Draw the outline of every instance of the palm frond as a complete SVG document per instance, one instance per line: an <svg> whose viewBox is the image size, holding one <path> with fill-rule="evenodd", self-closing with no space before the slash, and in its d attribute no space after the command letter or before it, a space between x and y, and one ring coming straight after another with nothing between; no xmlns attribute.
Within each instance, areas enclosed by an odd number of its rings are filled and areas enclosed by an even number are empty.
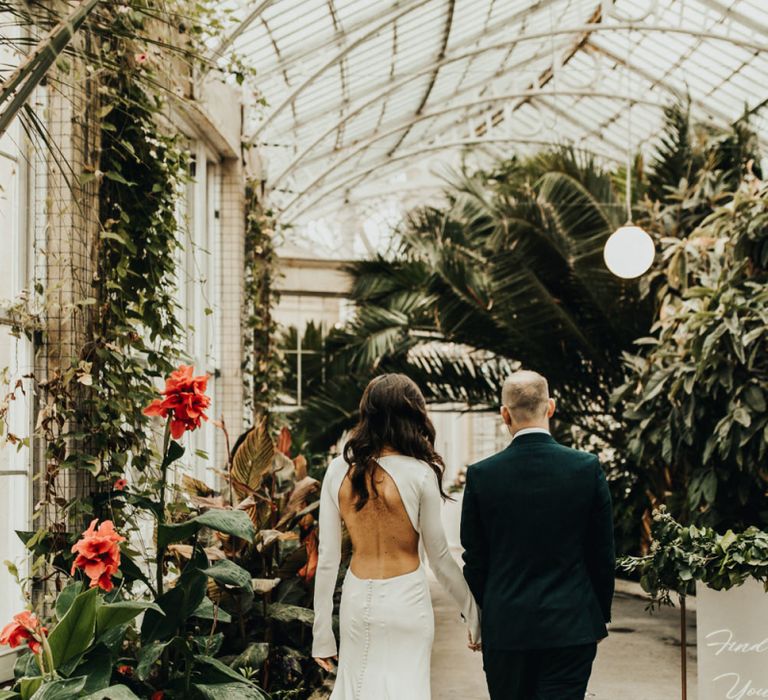
<svg viewBox="0 0 768 700"><path fill-rule="evenodd" d="M10 124L18 114L34 90L42 81L50 68L71 41L91 13L99 5L99 0L84 0L67 17L63 19L40 41L35 49L7 79L0 87L0 137L4 134Z"/></svg>

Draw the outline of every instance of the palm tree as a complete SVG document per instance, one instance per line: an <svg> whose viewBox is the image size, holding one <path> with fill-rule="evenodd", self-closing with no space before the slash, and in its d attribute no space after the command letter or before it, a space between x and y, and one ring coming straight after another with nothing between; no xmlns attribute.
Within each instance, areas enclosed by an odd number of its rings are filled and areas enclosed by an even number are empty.
<svg viewBox="0 0 768 700"><path fill-rule="evenodd" d="M406 371L422 383L432 401L456 401L486 408L496 404L501 375L519 363L548 374L562 405L561 422L610 443L616 418L606 388L616 385L622 376L621 353L650 321L651 305L641 300L636 287L611 275L602 265L602 249L607 236L623 222L624 212L610 173L600 168L588 154L560 147L527 159L511 159L490 172L462 173L449 191L449 204L445 209L425 208L411 212L400 232L400 245L395 257L360 261L350 267L354 280L352 295L359 309L354 321L331 338L330 355L355 370L339 377L310 402L301 420L315 423L313 416L335 404L348 425L354 418L354 405L336 403L340 397L354 396L350 384L361 385L370 374L384 369ZM324 430L325 441L339 436Z"/></svg>

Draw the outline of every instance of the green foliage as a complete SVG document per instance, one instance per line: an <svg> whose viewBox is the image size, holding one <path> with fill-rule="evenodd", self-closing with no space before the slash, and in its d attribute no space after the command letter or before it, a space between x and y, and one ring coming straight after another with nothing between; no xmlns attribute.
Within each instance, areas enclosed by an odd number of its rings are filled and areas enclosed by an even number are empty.
<svg viewBox="0 0 768 700"><path fill-rule="evenodd" d="M665 124L650 165L647 180L642 186L648 199L657 212L661 235L683 238L690 234L715 209L728 201L746 176L751 173L760 176L760 155L757 136L746 119L736 122L731 129L723 131L695 122L691 114L690 105L674 104L665 109Z"/></svg>
<svg viewBox="0 0 768 700"><path fill-rule="evenodd" d="M242 538L248 542L252 542L255 536L253 525L247 514L242 511L235 511L211 509L182 523L167 525L161 525L157 541L164 547L171 543L187 540L205 526L220 532Z"/></svg>
<svg viewBox="0 0 768 700"><path fill-rule="evenodd" d="M675 592L684 596L694 592L694 583L700 582L716 590L726 590L743 584L747 579L752 578L763 582L768 593L768 533L752 526L737 534L730 530L721 536L709 527L683 526L672 517L662 505L653 515L651 552L645 556L624 558L620 563L621 568L628 572L639 572L642 588L651 596L651 607L663 604L672 604L670 593Z"/></svg>
<svg viewBox="0 0 768 700"><path fill-rule="evenodd" d="M626 357L628 380L615 397L624 407L624 414L629 430L629 448L634 459L644 466L644 487L657 503L668 501L673 512L683 520L706 524L718 530L768 524L766 456L768 452L768 343L768 272L765 252L768 246L768 188L754 181L743 186L728 205L716 211L687 240L666 240L662 256L667 262L666 283L660 290L662 312L651 337L640 341L638 354Z"/></svg>
<svg viewBox="0 0 768 700"><path fill-rule="evenodd" d="M277 343L278 326L273 317L273 310L279 300L279 295L275 288L277 274L277 257L274 240L276 223L271 210L265 210L260 200L259 183L249 182L246 188L244 271L243 343L245 360L243 369L247 402L253 411L254 423L259 421L264 415L270 416L269 409L277 403L280 384L284 371L284 362Z"/></svg>

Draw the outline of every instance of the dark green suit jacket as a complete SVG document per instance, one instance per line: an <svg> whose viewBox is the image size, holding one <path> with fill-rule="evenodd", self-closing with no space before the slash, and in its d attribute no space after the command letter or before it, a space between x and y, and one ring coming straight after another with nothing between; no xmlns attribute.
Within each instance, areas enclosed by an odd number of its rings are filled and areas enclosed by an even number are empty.
<svg viewBox="0 0 768 700"><path fill-rule="evenodd" d="M605 476L596 456L562 446L546 433L530 433L515 438L507 449L468 468L463 504L461 538L464 549L464 575L482 611L482 639L485 649L512 650L557 648L592 643L606 636L614 588L615 559L611 500Z"/></svg>

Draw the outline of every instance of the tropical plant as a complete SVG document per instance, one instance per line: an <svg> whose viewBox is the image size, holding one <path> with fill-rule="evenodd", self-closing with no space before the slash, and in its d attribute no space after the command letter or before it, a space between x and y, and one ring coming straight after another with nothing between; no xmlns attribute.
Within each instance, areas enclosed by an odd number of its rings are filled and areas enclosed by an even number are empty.
<svg viewBox="0 0 768 700"><path fill-rule="evenodd" d="M768 452L768 249L768 186L754 179L744 184L727 206L721 207L687 238L665 240L662 256L666 263L665 282L660 289L661 311L650 337L639 340L637 353L626 358L628 377L615 399L623 405L631 455L638 464L644 464L643 485L653 503L666 503L681 521L705 524L719 530L768 525L766 456Z"/></svg>
<svg viewBox="0 0 768 700"><path fill-rule="evenodd" d="M725 590L742 585L748 578L762 582L768 593L768 533L753 526L737 533L730 529L722 535L707 527L685 526L675 520L663 505L653 513L652 542L649 554L639 557L626 557L620 561L621 569L631 573L639 573L642 587L650 597L650 608L672 604L671 592L684 596L694 592L696 582L700 582L715 590Z"/></svg>
<svg viewBox="0 0 768 700"><path fill-rule="evenodd" d="M306 474L306 461L299 455L290 460L291 436L285 428L274 442L267 418L240 437L231 451L226 470L219 472L226 486L221 493L184 473L179 481L173 470L185 451L180 441L186 433L200 428L210 402L206 394L207 376L195 376L192 367L182 366L169 377L161 397L153 400L144 412L166 419L159 469L161 487L157 501L140 486L122 478L114 483L110 505L116 515L129 508L155 520L155 577L134 552L135 544L116 532L111 521L94 521L78 540L64 533L19 533L33 554L52 561L60 578L68 573L74 579L58 593L49 622L23 612L0 633L0 643L28 643L28 651L19 660L14 688L3 697L39 700L53 693L65 693L67 697L154 697L160 692L164 698L222 698L229 695L256 700L289 691L296 700L307 697L323 680L310 656L312 613L309 605L319 548L315 514L320 483ZM213 421L224 433L228 444L229 436L224 421ZM61 640L66 633L66 658L61 656Z"/></svg>

